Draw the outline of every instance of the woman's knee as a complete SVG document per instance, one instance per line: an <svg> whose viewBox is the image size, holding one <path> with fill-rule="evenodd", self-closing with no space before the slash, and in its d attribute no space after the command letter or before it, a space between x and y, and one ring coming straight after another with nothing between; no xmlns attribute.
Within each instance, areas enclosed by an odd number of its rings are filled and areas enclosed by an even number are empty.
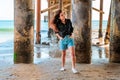
<svg viewBox="0 0 120 80"><path fill-rule="evenodd" d="M75 52L74 47L70 47L69 49L70 49L71 56L75 56Z"/></svg>
<svg viewBox="0 0 120 80"><path fill-rule="evenodd" d="M72 55L70 56L75 57L75 53L74 52L70 54Z"/></svg>
<svg viewBox="0 0 120 80"><path fill-rule="evenodd" d="M62 56L66 56L66 51L62 51Z"/></svg>

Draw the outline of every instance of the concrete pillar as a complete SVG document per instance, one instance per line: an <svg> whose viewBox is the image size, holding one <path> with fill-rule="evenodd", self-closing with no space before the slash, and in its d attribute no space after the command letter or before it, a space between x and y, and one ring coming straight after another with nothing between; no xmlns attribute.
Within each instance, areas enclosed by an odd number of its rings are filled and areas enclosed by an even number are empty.
<svg viewBox="0 0 120 80"><path fill-rule="evenodd" d="M120 63L120 0L112 0L111 15L111 26L110 41L110 62L115 62Z"/></svg>
<svg viewBox="0 0 120 80"><path fill-rule="evenodd" d="M34 6L33 1L35 0L14 0L14 5L15 7L14 12L15 10L14 14L15 12L14 17L14 63L32 63L33 61L34 45Z"/></svg>
<svg viewBox="0 0 120 80"><path fill-rule="evenodd" d="M72 20L74 29L74 33L75 47L76 58L76 62L81 63L91 63L91 4L92 0L72 0Z"/></svg>

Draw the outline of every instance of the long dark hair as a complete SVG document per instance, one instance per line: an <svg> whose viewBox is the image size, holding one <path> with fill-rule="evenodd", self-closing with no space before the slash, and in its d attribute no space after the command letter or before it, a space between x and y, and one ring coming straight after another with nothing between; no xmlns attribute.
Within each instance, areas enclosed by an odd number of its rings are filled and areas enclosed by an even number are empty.
<svg viewBox="0 0 120 80"><path fill-rule="evenodd" d="M53 23L57 25L57 24L61 22L60 18L59 20L60 14L62 11L63 10L58 10L55 15L54 18Z"/></svg>

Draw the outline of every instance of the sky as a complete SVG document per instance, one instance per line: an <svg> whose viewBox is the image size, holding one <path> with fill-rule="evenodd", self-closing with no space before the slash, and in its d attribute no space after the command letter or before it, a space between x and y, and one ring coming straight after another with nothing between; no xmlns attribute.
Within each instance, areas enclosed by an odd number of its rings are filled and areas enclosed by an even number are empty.
<svg viewBox="0 0 120 80"><path fill-rule="evenodd" d="M110 5L110 1L112 0L103 0L103 9L104 13L103 16L103 20L108 20L109 11ZM99 13L97 11L93 10L92 11L92 19L95 20L99 20ZM92 7L99 9L100 5L98 4L100 4L100 0L94 0L96 1L92 1Z"/></svg>
<svg viewBox="0 0 120 80"><path fill-rule="evenodd" d="M14 0L0 0L0 20L13 20L14 18ZM104 5L103 6L104 10L102 10L106 13L104 14L103 15L103 20L107 20L108 18L110 4L110 0L102 0L104 1ZM99 13L96 11L92 10L92 20L99 20ZM98 9L99 9L99 4L100 0L94 0L96 1L92 1L92 7L94 7ZM47 8L47 0L41 0L41 3L45 5L40 6L42 7L41 8L42 10L46 8ZM43 15L42 13L42 18L41 18L43 21L43 16L47 14L48 13L44 13Z"/></svg>
<svg viewBox="0 0 120 80"><path fill-rule="evenodd" d="M14 9L13 6L14 2L13 1L15 0L0 0L0 20L7 20L5 19L10 20L12 19L13 20L14 13Z"/></svg>

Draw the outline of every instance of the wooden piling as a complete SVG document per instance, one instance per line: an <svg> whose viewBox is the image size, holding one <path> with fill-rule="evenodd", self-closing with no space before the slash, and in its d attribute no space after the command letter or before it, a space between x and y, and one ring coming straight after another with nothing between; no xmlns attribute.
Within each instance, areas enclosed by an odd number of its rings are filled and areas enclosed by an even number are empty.
<svg viewBox="0 0 120 80"><path fill-rule="evenodd" d="M14 7L15 5L14 10L14 63L32 63L33 61L34 45L34 26L33 28L34 24L34 7L33 0L14 0Z"/></svg>
<svg viewBox="0 0 120 80"><path fill-rule="evenodd" d="M40 29L41 25L41 0L37 0L37 15L36 13L37 17L36 30L36 44L40 44L41 42L41 35L40 31L41 27Z"/></svg>
<svg viewBox="0 0 120 80"><path fill-rule="evenodd" d="M108 19L107 27L105 36L104 43L105 44L109 44L110 40L110 30L111 18L111 4L110 7Z"/></svg>
<svg viewBox="0 0 120 80"><path fill-rule="evenodd" d="M48 13L48 30L49 28L48 34L48 38L51 38L50 34L51 34L50 21L50 16L51 10L49 8ZM50 0L48 2L48 9L51 5L50 2L52 1Z"/></svg>
<svg viewBox="0 0 120 80"><path fill-rule="evenodd" d="M99 26L99 33L98 38L99 36L100 43L102 43L102 36L103 38L102 29L102 25L103 17L103 13L100 13L100 17L99 21L100 19ZM103 11L103 0L100 0L100 10Z"/></svg>
<svg viewBox="0 0 120 80"><path fill-rule="evenodd" d="M50 10L48 10L48 27L50 27ZM48 7L49 9L50 5L51 0L49 0L48 3Z"/></svg>
<svg viewBox="0 0 120 80"><path fill-rule="evenodd" d="M111 27L110 40L110 62L115 62L120 63L120 5L119 7L120 3L120 0L112 0L111 15L111 25L110 29Z"/></svg>
<svg viewBox="0 0 120 80"><path fill-rule="evenodd" d="M90 0L72 0L72 20L74 28L74 35L75 45L76 61L79 63L91 63L91 5L92 1Z"/></svg>
<svg viewBox="0 0 120 80"><path fill-rule="evenodd" d="M67 18L70 19L71 19L71 7L70 5L67 9Z"/></svg>
<svg viewBox="0 0 120 80"><path fill-rule="evenodd" d="M63 0L59 0L59 9L63 10Z"/></svg>
<svg viewBox="0 0 120 80"><path fill-rule="evenodd" d="M48 15L49 19L48 24L49 22L48 27L49 25L48 37L51 38L54 43L56 43L55 39L56 40L56 38L55 37L57 36L53 33L55 32L50 28L50 20L53 19L53 18L55 14L56 13L52 11L57 8L58 10L59 8L59 0L55 1L57 0L52 1L54 0L51 0L47 3L49 4L47 9L45 10L48 10Z"/></svg>

